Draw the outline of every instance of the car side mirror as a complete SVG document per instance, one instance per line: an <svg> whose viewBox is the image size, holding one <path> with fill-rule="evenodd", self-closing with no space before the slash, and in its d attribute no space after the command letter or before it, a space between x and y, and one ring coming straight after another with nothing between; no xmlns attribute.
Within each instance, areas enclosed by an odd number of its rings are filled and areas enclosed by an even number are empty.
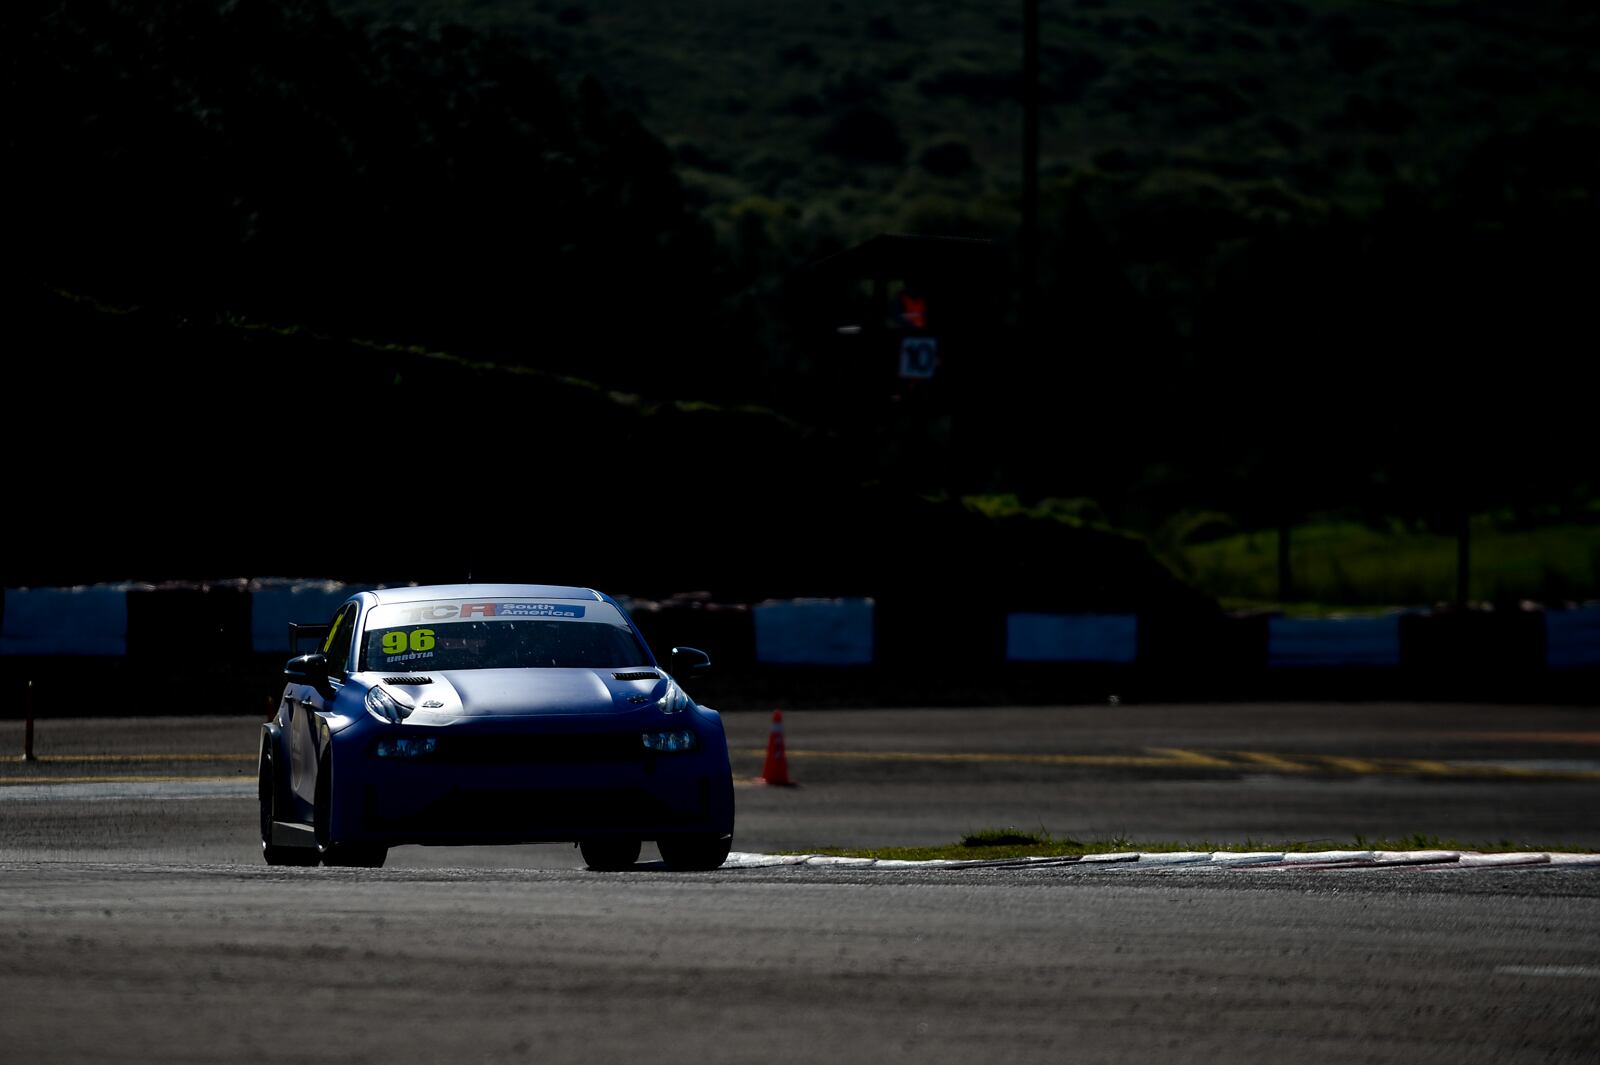
<svg viewBox="0 0 1600 1065"><path fill-rule="evenodd" d="M707 673L711 666L710 657L703 651L692 647L673 647L670 652L670 674L679 678Z"/></svg>
<svg viewBox="0 0 1600 1065"><path fill-rule="evenodd" d="M290 659L285 665L284 676L290 682L308 684L320 691L324 691L329 688L329 676L327 658L323 653L312 653Z"/></svg>

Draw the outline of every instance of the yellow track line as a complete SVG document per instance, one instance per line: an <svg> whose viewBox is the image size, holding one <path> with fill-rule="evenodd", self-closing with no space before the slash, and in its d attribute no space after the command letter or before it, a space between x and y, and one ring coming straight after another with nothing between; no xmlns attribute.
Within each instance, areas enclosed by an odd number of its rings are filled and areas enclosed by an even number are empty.
<svg viewBox="0 0 1600 1065"><path fill-rule="evenodd" d="M1285 774L1297 774L1315 772L1314 767L1292 760L1288 757L1266 752L1240 751L1241 752L1228 752L1244 760L1250 769L1266 769Z"/></svg>
<svg viewBox="0 0 1600 1065"><path fill-rule="evenodd" d="M256 762L259 755L230 753L223 754L169 753L154 753L148 754L82 755L39 756L33 764L46 765L95 764L193 763Z"/></svg>
<svg viewBox="0 0 1600 1065"><path fill-rule="evenodd" d="M1202 769L1292 775L1320 774L1399 775L1465 779L1600 780L1600 770L1558 770L1490 765L1456 765L1430 759L1365 759L1339 756L1248 751L1201 751L1172 748L1148 748L1145 755L1090 755L977 752L841 751L787 750L787 756L794 759L961 764L995 763L1126 768ZM764 757L763 749L749 749L742 753L752 757Z"/></svg>
<svg viewBox="0 0 1600 1065"><path fill-rule="evenodd" d="M146 782L163 783L186 782L225 782L250 781L249 776L209 776L153 775L117 775L25 778L9 777L0 778L0 787L10 786L37 785L49 786L67 784L112 783L137 783Z"/></svg>
<svg viewBox="0 0 1600 1065"><path fill-rule="evenodd" d="M953 764L1015 764L1076 767L1192 769L1296 775L1312 774L1395 775L1461 779L1600 780L1600 770L1549 770L1508 765L1457 765L1430 759L1371 758L1250 751L1207 751L1154 747L1141 754L1039 754L996 752L944 752L788 750L787 756L795 759ZM132 754L122 755L47 756L36 760L35 766L167 764L255 763L255 754ZM0 774L0 786L31 784L132 782L136 781L237 780L240 776L137 775L63 776ZM752 757L764 757L763 748L742 752Z"/></svg>
<svg viewBox="0 0 1600 1065"><path fill-rule="evenodd" d="M1159 767L1182 764L1169 757L1150 755L1079 755L963 752L827 751L789 750L785 753L791 758L833 760L895 761L949 763L998 763L1132 767ZM764 756L764 749L745 752L756 756Z"/></svg>
<svg viewBox="0 0 1600 1065"><path fill-rule="evenodd" d="M1170 758L1175 765L1203 768L1235 768L1231 763L1213 755L1190 750L1170 748L1147 748L1151 753Z"/></svg>
<svg viewBox="0 0 1600 1065"><path fill-rule="evenodd" d="M1358 775L1376 775L1384 772L1379 763L1371 760L1349 757L1324 755L1318 757L1319 761L1336 769Z"/></svg>

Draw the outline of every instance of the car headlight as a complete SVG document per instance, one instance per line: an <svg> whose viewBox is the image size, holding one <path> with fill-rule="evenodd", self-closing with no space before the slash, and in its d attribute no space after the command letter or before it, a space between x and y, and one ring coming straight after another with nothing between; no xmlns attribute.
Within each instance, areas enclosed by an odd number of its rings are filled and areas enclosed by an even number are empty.
<svg viewBox="0 0 1600 1065"><path fill-rule="evenodd" d="M434 737L396 736L385 736L378 741L373 751L378 758L398 758L402 759L415 758L433 754L437 750L438 740Z"/></svg>
<svg viewBox="0 0 1600 1065"><path fill-rule="evenodd" d="M662 713L670 715L680 713L689 708L693 704L686 693L673 681L668 680L667 689L657 704Z"/></svg>
<svg viewBox="0 0 1600 1065"><path fill-rule="evenodd" d="M697 738L694 732L687 730L666 731L643 733L643 746L650 750L665 752L680 752L694 750L697 746Z"/></svg>
<svg viewBox="0 0 1600 1065"><path fill-rule="evenodd" d="M379 719L392 723L398 723L408 717L415 708L409 701L390 692L380 686L374 686L368 693L365 700L366 709Z"/></svg>

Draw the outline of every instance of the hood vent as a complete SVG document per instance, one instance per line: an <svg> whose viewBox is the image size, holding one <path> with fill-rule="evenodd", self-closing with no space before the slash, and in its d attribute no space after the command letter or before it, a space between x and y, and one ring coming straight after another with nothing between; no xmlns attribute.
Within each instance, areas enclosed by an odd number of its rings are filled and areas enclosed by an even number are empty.
<svg viewBox="0 0 1600 1065"><path fill-rule="evenodd" d="M385 683L393 685L414 686L426 685L432 683L432 678L425 676L398 676L384 678Z"/></svg>
<svg viewBox="0 0 1600 1065"><path fill-rule="evenodd" d="M636 672L617 672L613 674L614 678L620 681L654 681L660 679L660 674L653 671L638 671Z"/></svg>

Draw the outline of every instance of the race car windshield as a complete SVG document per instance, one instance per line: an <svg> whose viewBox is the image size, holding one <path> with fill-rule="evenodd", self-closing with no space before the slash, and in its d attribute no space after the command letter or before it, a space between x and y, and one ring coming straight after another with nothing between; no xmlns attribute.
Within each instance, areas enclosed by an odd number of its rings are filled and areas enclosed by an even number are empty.
<svg viewBox="0 0 1600 1065"><path fill-rule="evenodd" d="M607 668L649 666L649 658L617 610L607 603L513 601L484 603L440 602L375 607L368 619L363 644L363 669L444 670L516 668Z"/></svg>

